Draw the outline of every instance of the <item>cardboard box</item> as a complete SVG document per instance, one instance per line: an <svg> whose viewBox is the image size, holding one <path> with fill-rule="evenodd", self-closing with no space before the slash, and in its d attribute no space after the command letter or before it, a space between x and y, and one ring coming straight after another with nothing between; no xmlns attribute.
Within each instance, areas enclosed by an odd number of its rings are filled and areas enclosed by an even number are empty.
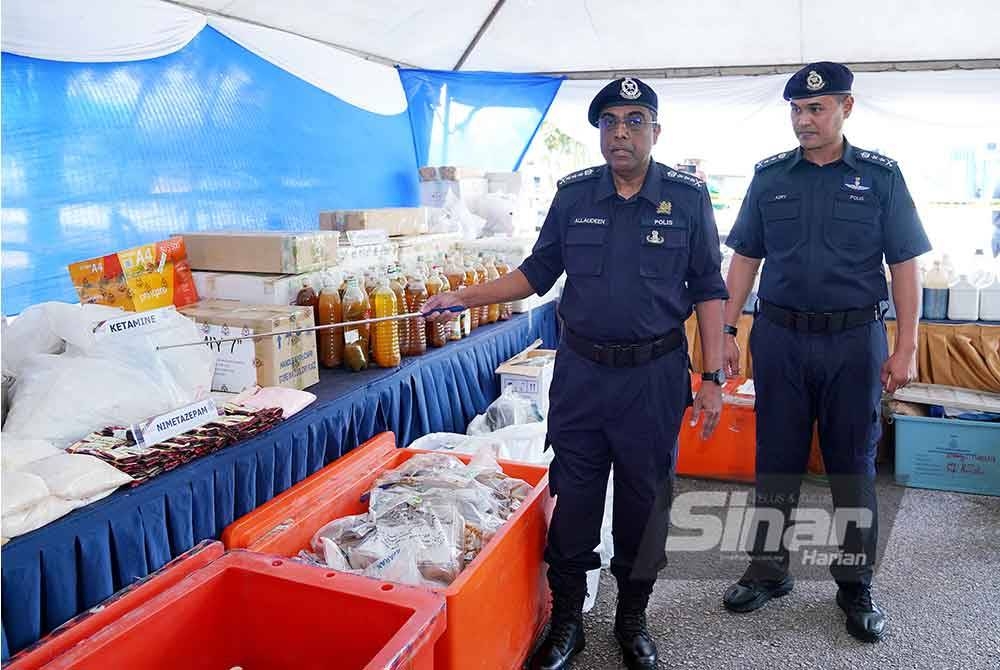
<svg viewBox="0 0 1000 670"><path fill-rule="evenodd" d="M421 206L430 207L445 207L448 190L452 191L456 197L469 203L486 194L488 189L487 180L483 177L457 179L455 180L422 181L419 185Z"/></svg>
<svg viewBox="0 0 1000 670"><path fill-rule="evenodd" d="M219 391L238 392L253 382L261 386L282 386L302 390L319 382L319 373L315 334L311 332L218 344L216 350L218 357L212 390ZM314 313L311 307L267 305L251 305L225 300L205 300L178 311L199 324L208 342L213 339L314 327Z"/></svg>
<svg viewBox="0 0 1000 670"><path fill-rule="evenodd" d="M510 386L516 392L533 399L543 414L547 414L549 403L549 391L553 375L556 350L537 349L530 351L524 351L502 364L495 370L500 377L500 383L501 393Z"/></svg>
<svg viewBox="0 0 1000 670"><path fill-rule="evenodd" d="M192 272L199 296L203 299L220 300L233 300L251 304L268 305L289 305L294 303L304 283L308 283L317 293L323 288L325 280L340 286L338 279L339 272L330 270L322 270L294 275L285 275L240 273Z"/></svg>
<svg viewBox="0 0 1000 670"><path fill-rule="evenodd" d="M197 302L199 298L191 272L184 240L178 237L71 264L67 267L82 304L99 304L122 308L128 311L145 311L170 306L182 307Z"/></svg>
<svg viewBox="0 0 1000 670"><path fill-rule="evenodd" d="M184 234L191 269L212 271L287 274L297 274L324 269L336 262L339 239L339 233L320 231L299 232L242 232L220 233L188 233Z"/></svg>
<svg viewBox="0 0 1000 670"><path fill-rule="evenodd" d="M420 181L435 181L439 180L454 181L473 178L482 178L487 175L480 169L464 167L450 166L426 166L418 168Z"/></svg>
<svg viewBox="0 0 1000 670"><path fill-rule="evenodd" d="M337 231L341 232L373 229L384 230L391 236L426 234L429 230L431 218L435 213L427 207L414 207L412 208L387 208L356 210L341 210L321 212L319 226L322 231Z"/></svg>

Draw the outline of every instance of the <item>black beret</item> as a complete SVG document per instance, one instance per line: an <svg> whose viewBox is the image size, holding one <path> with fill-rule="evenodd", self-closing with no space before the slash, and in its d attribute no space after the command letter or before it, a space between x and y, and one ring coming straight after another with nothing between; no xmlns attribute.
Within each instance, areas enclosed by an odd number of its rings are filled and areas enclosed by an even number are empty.
<svg viewBox="0 0 1000 670"><path fill-rule="evenodd" d="M823 61L808 64L793 75L786 84L783 95L785 100L791 100L828 95L850 94L854 75L847 67L841 64Z"/></svg>
<svg viewBox="0 0 1000 670"><path fill-rule="evenodd" d="M656 92L648 85L636 78L630 77L624 77L613 81L604 87L594 98L589 107L588 118L591 125L598 128L598 120L602 111L609 107L627 105L639 105L649 109L656 115L658 102Z"/></svg>

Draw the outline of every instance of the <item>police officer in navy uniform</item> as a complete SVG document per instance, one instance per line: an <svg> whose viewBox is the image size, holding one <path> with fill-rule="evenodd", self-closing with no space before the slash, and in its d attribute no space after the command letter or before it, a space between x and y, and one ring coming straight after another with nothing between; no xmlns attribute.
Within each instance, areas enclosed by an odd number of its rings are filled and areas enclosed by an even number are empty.
<svg viewBox="0 0 1000 670"><path fill-rule="evenodd" d="M844 610L849 634L864 641L878 641L885 631L885 614L872 600L871 587L877 540L877 510L874 487L876 444L880 436L880 403L883 389L891 392L915 378L919 291L917 257L931 249L896 160L850 145L841 131L853 108L852 73L843 65L822 61L807 65L789 79L784 91L799 146L760 161L727 244L736 252L726 281L731 298L726 308L726 367L729 374L738 374L739 360L735 325L762 260L766 258L760 283L758 311L750 337L756 393L756 504L762 513L778 510L785 525L798 500L800 479L807 467L814 422L818 422L820 446L836 509L869 510L874 523L849 523L831 572L838 585L837 603ZM767 523L760 523L750 545L750 568L724 595L724 606L734 612L749 612L792 590L788 550L766 542ZM898 328L893 355L888 357L882 305L888 297L882 257L890 267Z"/></svg>
<svg viewBox="0 0 1000 670"><path fill-rule="evenodd" d="M582 609L586 594L585 572L600 567L598 547L609 472L614 465L614 557L610 568L619 583L615 632L628 668L655 668L657 652L646 626L645 612L658 570L664 566L672 470L681 418L692 401L684 323L694 308L697 312L708 378L694 402L694 417L702 416L702 434L709 436L721 411L723 302L727 295L720 271L720 248L713 210L704 182L651 160L651 150L659 135L656 92L638 79L625 77L609 84L593 98L588 121L600 129L601 147L608 164L579 171L562 179L531 255L516 271L485 285L431 298L424 312L460 305L475 306L547 293L564 271L568 274L559 309L564 324L551 389L547 439L554 451L549 484L557 499L546 548L553 608L550 631L530 664L536 670L564 669L584 646Z"/></svg>

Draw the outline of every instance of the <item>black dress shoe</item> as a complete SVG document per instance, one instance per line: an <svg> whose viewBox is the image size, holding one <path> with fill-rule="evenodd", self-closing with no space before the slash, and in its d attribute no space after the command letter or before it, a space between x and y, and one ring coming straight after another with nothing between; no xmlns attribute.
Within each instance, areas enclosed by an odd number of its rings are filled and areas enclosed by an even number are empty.
<svg viewBox="0 0 1000 670"><path fill-rule="evenodd" d="M542 644L533 656L529 666L531 670L562 670L571 667L572 658L585 648L585 638L581 619L573 617L553 618L549 632Z"/></svg>
<svg viewBox="0 0 1000 670"><path fill-rule="evenodd" d="M838 591L836 599L837 603L847 616L846 623L847 630L853 637L864 642L877 642L883 638L885 630L885 613L872 601L870 587L859 586L852 588L841 587Z"/></svg>
<svg viewBox="0 0 1000 670"><path fill-rule="evenodd" d="M645 613L645 602L638 604L619 601L616 617L615 628L615 635L622 649L624 663L629 670L654 670L657 665L657 648L648 631Z"/></svg>
<svg viewBox="0 0 1000 670"><path fill-rule="evenodd" d="M758 609L774 598L779 598L791 592L794 586L794 578L790 575L785 575L782 579L776 580L752 578L745 574L738 582L730 586L726 591L723 598L724 607L734 613L747 613Z"/></svg>

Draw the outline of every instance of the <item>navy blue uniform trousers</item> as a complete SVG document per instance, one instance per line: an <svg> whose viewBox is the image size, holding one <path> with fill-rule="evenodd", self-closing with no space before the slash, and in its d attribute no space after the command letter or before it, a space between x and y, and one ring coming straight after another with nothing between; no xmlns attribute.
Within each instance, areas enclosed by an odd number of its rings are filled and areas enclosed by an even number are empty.
<svg viewBox="0 0 1000 670"><path fill-rule="evenodd" d="M600 567L600 557L594 550L599 543L609 471L614 466L614 496L613 519L614 553L611 569L622 589L649 593L658 572L666 563L665 551L672 491L672 476L678 433L685 408L692 402L687 350L683 346L640 367L612 368L588 360L565 346L559 347L550 394L548 441L555 453L550 469L550 486L556 500L545 553L553 592L582 590L586 571Z"/></svg>
<svg viewBox="0 0 1000 670"><path fill-rule="evenodd" d="M877 532L877 505L874 486L876 446L881 433L881 367L887 357L886 330L881 320L833 334L799 333L777 324L758 314L750 336L756 394L756 507L780 510L787 529L789 513L797 505L801 478L807 467L814 423L818 424L819 441L835 509L855 508L869 511L872 524L848 523L839 548L845 554L865 557L852 566L838 560L830 565L833 578L841 585L870 584L876 556ZM789 555L783 544L777 550L765 544L767 524L759 524L750 551L755 576L768 579L780 578L788 571Z"/></svg>

